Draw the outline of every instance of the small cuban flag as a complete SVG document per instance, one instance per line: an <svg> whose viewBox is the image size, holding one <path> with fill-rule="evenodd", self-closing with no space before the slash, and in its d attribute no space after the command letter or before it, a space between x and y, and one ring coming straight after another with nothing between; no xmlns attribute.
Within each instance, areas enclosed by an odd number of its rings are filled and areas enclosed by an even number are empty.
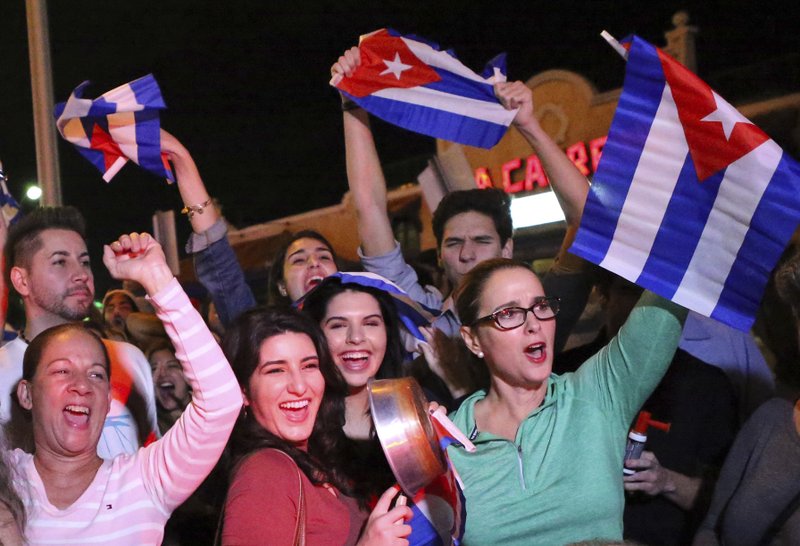
<svg viewBox="0 0 800 546"><path fill-rule="evenodd" d="M466 518L466 509L463 483L448 455L447 448L452 445L462 448L469 452L475 452L475 446L450 420L446 415L443 408L439 407L431 416L431 423L436 433L447 464L447 471L436 478L413 496L411 507L413 516L410 522L412 532L408 539L410 546L461 546Z"/></svg>
<svg viewBox="0 0 800 546"><path fill-rule="evenodd" d="M93 100L83 98L83 94L90 81L85 81L76 88L65 103L56 104L54 113L58 130L64 139L76 146L79 152L101 172L105 181L109 182L130 159L146 170L173 183L174 177L165 155L161 153L159 111L166 108L154 76L150 74L114 89Z"/></svg>
<svg viewBox="0 0 800 546"><path fill-rule="evenodd" d="M634 37L615 47L628 58L623 90L585 208L582 222L571 251L625 278L701 314L747 332L752 324L769 275L800 221L800 165L765 134L688 69L646 41Z"/></svg>
<svg viewBox="0 0 800 546"><path fill-rule="evenodd" d="M361 64L350 78L334 79L331 83L347 97L372 114L388 122L415 132L463 144L491 149L501 139L516 115L517 110L506 110L494 95L493 84L505 81L505 55L500 55L491 60L481 76L464 66L450 51L441 51L437 45L413 36L404 36L391 29L382 29L360 38Z"/></svg>
<svg viewBox="0 0 800 546"><path fill-rule="evenodd" d="M419 328L429 326L441 313L440 311L430 308L414 300L401 288L391 281L377 274L368 272L346 272L340 271L328 276L319 284L292 305L302 310L306 300L312 298L316 292L326 285L332 282L339 283L343 285L354 284L382 291L391 297L397 311L398 317L407 331L416 339L420 341L426 341Z"/></svg>

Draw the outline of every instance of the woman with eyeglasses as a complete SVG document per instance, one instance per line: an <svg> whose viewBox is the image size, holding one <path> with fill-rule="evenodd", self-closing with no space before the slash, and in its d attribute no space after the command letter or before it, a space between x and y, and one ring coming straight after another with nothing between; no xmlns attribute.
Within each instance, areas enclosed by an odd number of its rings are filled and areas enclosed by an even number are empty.
<svg viewBox="0 0 800 546"><path fill-rule="evenodd" d="M462 322L461 335L471 353L484 361L490 373L490 387L467 398L452 419L478 448L473 454L452 445L448 452L464 484L467 518L463 545L501 544L505 546L535 544L563 544L592 539L621 541L624 500L622 470L626 436L630 422L666 371L679 340L685 309L646 292L617 336L575 373L560 376L551 374L558 298L546 297L539 279L524 263L506 259L492 259L478 265L466 275L455 294L456 309Z"/></svg>

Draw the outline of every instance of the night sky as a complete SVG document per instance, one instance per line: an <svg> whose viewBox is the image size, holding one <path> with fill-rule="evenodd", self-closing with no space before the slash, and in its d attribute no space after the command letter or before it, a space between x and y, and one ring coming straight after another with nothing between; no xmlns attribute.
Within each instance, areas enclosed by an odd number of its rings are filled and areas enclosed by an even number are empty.
<svg viewBox="0 0 800 546"><path fill-rule="evenodd" d="M697 50L700 76L708 78L777 57L800 53L796 32L800 24L800 1L782 2L479 1L323 1L266 2L262 1L72 0L50 3L49 19L55 98L62 102L81 81L92 80L89 98L151 72L155 74L169 109L161 117L162 126L180 138L193 154L212 196L219 198L230 221L241 227L340 202L346 187L341 121L337 95L328 85L329 67L344 49L356 43L359 35L386 26L425 37L455 50L462 62L479 72L488 59L502 51L508 52L509 79L524 79L546 69L561 68L582 73L602 91L622 86L623 63L598 35L605 28L618 38L634 32L660 46L674 12L685 8L700 31ZM100 245L126 230L149 230L153 210L181 208L177 189L129 163L108 186L97 171L62 140L59 145L64 203L80 207L90 225L90 251L98 258ZM0 153L14 194L21 198L23 185L36 177L24 0L4 0L0 15ZM433 140L376 123L379 150L393 182L411 181L434 150ZM185 219L178 217L179 228L186 233Z"/></svg>

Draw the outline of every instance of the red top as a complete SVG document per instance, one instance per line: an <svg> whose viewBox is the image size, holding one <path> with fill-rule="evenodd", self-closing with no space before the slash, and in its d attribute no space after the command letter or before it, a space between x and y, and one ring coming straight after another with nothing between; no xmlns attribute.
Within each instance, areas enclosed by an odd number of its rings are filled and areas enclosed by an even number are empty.
<svg viewBox="0 0 800 546"><path fill-rule="evenodd" d="M289 458L273 449L263 449L250 456L241 464L234 477L226 500L222 541L223 545L291 544L296 528L299 495L298 468ZM306 545L311 546L338 546L355 544L367 515L359 509L355 500L322 486L315 486L301 471L306 505Z"/></svg>

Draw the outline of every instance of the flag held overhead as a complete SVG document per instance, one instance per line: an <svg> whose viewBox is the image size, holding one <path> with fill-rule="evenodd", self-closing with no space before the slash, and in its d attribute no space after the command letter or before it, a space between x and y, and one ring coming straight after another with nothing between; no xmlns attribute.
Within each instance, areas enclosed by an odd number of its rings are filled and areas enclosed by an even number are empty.
<svg viewBox="0 0 800 546"><path fill-rule="evenodd" d="M93 100L82 97L90 82L84 82L75 89L66 102L57 104L54 113L58 130L64 139L76 146L79 152L102 172L104 181L109 182L129 159L147 170L174 183L174 177L165 156L161 153L159 111L166 107L155 79L151 74L113 89Z"/></svg>
<svg viewBox="0 0 800 546"><path fill-rule="evenodd" d="M647 42L635 37L627 41L628 57L624 87L584 211L581 226L571 251L686 307L744 331L750 329L768 278L800 220L800 165L780 149L771 139L681 64Z"/></svg>
<svg viewBox="0 0 800 546"><path fill-rule="evenodd" d="M372 114L388 122L419 133L468 145L490 148L499 142L516 115L516 110L506 110L494 95L493 84L505 81L505 57L501 55L490 61L482 77L467 68L450 51L441 51L436 45L416 37L401 35L392 29L383 29L361 37L359 46L362 62L351 77L334 79L331 83L347 97Z"/></svg>

